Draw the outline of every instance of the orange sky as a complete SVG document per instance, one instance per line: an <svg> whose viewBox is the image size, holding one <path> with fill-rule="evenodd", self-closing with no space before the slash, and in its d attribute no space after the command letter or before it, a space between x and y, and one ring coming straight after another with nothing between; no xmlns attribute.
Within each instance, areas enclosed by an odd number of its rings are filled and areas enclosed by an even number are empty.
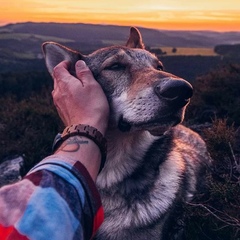
<svg viewBox="0 0 240 240"><path fill-rule="evenodd" d="M189 0L123 0L71 0L9 0L1 3L0 8L0 24L30 21L39 22L62 22L110 24L142 26L146 27L162 29L201 30L232 31L240 31L240 0L203 0L199 1Z"/></svg>

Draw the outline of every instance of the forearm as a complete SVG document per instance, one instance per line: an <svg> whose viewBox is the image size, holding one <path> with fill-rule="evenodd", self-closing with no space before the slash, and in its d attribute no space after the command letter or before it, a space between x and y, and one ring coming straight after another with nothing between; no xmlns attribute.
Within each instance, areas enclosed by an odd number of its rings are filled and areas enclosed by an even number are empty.
<svg viewBox="0 0 240 240"><path fill-rule="evenodd" d="M74 159L79 161L85 166L93 180L95 181L98 173L101 161L101 153L99 148L93 141L86 137L80 136L73 136L64 141L61 145L57 150L54 155L59 156L66 159L66 162L70 157L70 159Z"/></svg>
<svg viewBox="0 0 240 240"><path fill-rule="evenodd" d="M78 161L68 158L55 154L45 159L32 169L28 175L21 181L15 184L4 187L0 190L0 239L17 239L22 235L27 236L26 239L71 239L77 234L80 239L89 239L99 226L103 219L103 212L99 195L92 179L83 165Z"/></svg>

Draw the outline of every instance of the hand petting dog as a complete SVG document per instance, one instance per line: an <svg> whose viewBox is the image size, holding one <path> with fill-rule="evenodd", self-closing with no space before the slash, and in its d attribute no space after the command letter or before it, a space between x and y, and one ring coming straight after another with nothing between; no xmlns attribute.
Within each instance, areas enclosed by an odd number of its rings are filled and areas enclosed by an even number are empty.
<svg viewBox="0 0 240 240"><path fill-rule="evenodd" d="M54 77L54 89L52 93L55 105L59 115L66 127L73 124L87 124L92 126L96 128L104 135L107 127L109 112L109 108L107 100L105 95L101 87L98 83L94 78L91 72L84 62L80 60L75 64L77 78L71 75L68 70L70 62L64 61L58 64L54 69L53 75Z"/></svg>

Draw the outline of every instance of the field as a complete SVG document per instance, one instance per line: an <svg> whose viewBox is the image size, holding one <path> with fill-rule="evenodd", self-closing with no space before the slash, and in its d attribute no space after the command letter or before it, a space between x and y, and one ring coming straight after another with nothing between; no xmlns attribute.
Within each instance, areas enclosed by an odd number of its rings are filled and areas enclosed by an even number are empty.
<svg viewBox="0 0 240 240"><path fill-rule="evenodd" d="M203 47L205 48L197 47L175 47L177 48L169 47L150 47L150 50L153 52L157 53L160 51L162 51L163 55L172 56L216 56L219 55L215 53L213 48L209 47ZM111 40L102 40L103 45L109 46L112 45L124 45L124 43L123 41ZM174 50L175 48L175 52Z"/></svg>
<svg viewBox="0 0 240 240"><path fill-rule="evenodd" d="M155 48L151 49L154 50L161 49L164 55L173 56L217 56L217 54L215 53L213 48L202 48L198 47L196 48L190 47L192 48L184 47L179 47L175 48L171 47L163 47L159 48Z"/></svg>

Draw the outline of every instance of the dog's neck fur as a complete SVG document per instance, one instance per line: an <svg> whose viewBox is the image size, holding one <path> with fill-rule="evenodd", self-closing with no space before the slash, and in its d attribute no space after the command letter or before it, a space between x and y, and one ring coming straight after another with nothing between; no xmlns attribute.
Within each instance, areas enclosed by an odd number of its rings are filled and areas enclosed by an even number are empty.
<svg viewBox="0 0 240 240"><path fill-rule="evenodd" d="M106 135L108 143L108 147L107 160L104 168L98 177L97 181L97 185L101 188L106 188L118 183L133 172L143 159L144 154L149 148L152 144L155 141L160 138L152 135L147 131L143 131L124 133L118 130L109 130Z"/></svg>

